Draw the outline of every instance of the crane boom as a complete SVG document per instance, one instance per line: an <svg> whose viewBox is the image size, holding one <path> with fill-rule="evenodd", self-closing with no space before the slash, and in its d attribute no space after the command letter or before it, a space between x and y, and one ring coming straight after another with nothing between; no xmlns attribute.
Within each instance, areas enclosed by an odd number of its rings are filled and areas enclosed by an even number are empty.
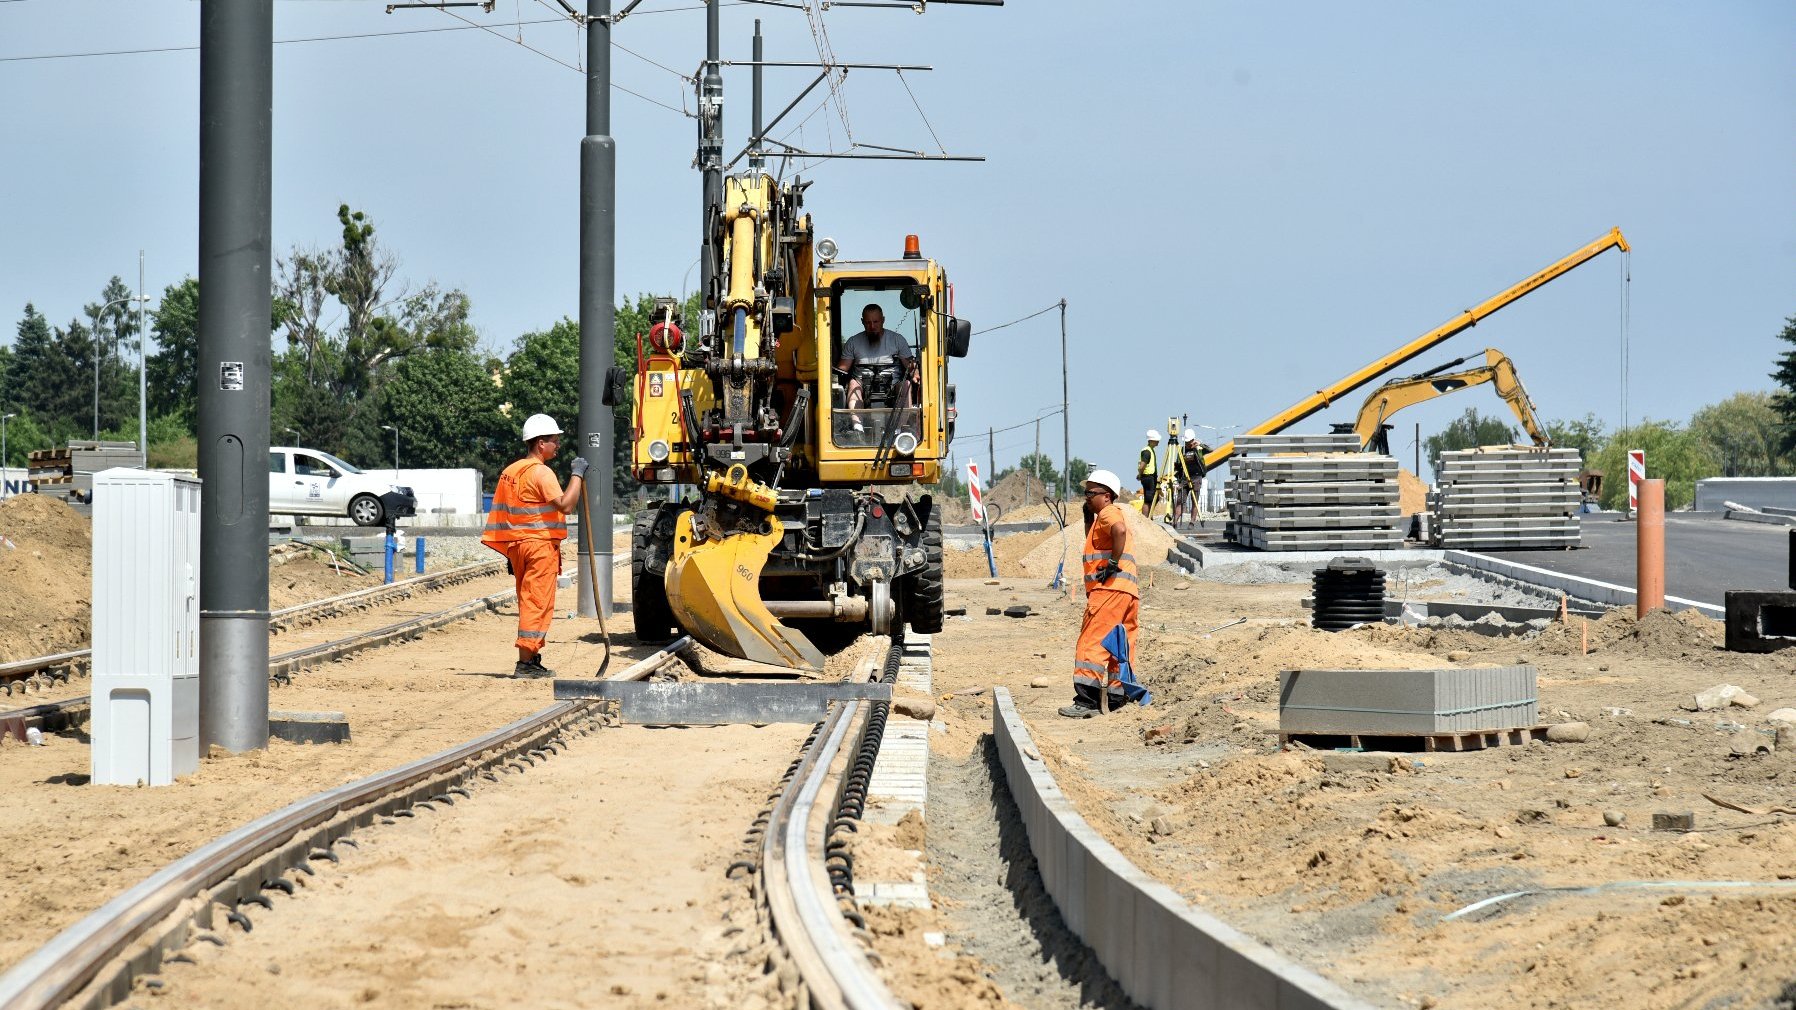
<svg viewBox="0 0 1796 1010"><path fill-rule="evenodd" d="M1274 434L1328 406L1334 401L1476 324L1491 314L1612 248L1627 252L1631 248L1617 226L1606 234L1578 249L1549 266L1373 361L1242 432L1246 435ZM1234 454L1234 444L1233 439L1207 454L1204 460L1206 469L1215 468Z"/></svg>

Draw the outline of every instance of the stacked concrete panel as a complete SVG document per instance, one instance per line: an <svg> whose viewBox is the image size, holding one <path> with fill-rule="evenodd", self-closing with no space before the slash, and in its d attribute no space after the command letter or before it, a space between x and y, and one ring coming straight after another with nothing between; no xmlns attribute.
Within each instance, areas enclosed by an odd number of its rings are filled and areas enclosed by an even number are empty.
<svg viewBox="0 0 1796 1010"><path fill-rule="evenodd" d="M1236 440L1238 449L1246 441L1252 450L1286 453L1257 458L1235 458L1231 462L1229 539L1249 547L1273 551L1391 549L1402 545L1397 462L1392 457L1357 452L1357 439L1350 435L1272 436Z"/></svg>
<svg viewBox="0 0 1796 1010"><path fill-rule="evenodd" d="M1443 547L1461 549L1503 549L1544 547L1577 547L1581 540L1578 512L1580 497L1577 475L1583 463L1578 450L1505 447L1444 452L1437 475L1437 501L1433 506L1436 541Z"/></svg>
<svg viewBox="0 0 1796 1010"><path fill-rule="evenodd" d="M29 457L30 479L40 493L67 499L74 492L84 499L92 496L93 474L117 467L138 468L143 462L134 442L81 440L71 440L66 447L30 452Z"/></svg>
<svg viewBox="0 0 1796 1010"><path fill-rule="evenodd" d="M1403 670L1288 670L1280 672L1280 732L1289 735L1418 735L1468 733L1530 727L1538 721L1537 671L1530 664L1504 667Z"/></svg>

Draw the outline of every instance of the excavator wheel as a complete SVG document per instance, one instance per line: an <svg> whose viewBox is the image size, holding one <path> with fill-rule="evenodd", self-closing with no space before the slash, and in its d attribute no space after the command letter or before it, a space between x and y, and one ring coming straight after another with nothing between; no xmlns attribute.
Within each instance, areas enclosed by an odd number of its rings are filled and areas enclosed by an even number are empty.
<svg viewBox="0 0 1796 1010"><path fill-rule="evenodd" d="M636 637L643 643L662 643L673 639L678 630L667 599L663 572L654 571L646 565L657 549L653 542L652 530L663 506L659 503L650 506L636 518L633 529L631 550L632 610Z"/></svg>
<svg viewBox="0 0 1796 1010"><path fill-rule="evenodd" d="M923 634L933 634L942 631L945 593L943 567L943 535L939 508L930 507L924 523L922 543L926 556L925 567L904 577L903 597L904 619L914 631Z"/></svg>

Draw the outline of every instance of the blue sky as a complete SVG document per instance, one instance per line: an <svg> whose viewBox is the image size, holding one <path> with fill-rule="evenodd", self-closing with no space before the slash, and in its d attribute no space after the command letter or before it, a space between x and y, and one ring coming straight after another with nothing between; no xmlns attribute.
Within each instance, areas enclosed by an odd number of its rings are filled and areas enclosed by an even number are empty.
<svg viewBox="0 0 1796 1010"><path fill-rule="evenodd" d="M1125 472L1142 430L1178 412L1215 427L1250 424L1619 225L1632 243L1630 413L1675 420L1741 389L1766 389L1784 318L1796 312L1796 14L1789 3L1080 3L1016 0L1001 9L933 5L925 15L838 7L823 15L838 60L932 64L906 77L929 122L891 74L854 72L842 92L855 142L925 148L986 155L985 164L822 163L806 204L848 257L888 257L914 231L955 281L958 311L983 328L1068 298L1074 454ZM277 45L274 246L332 244L340 201L370 212L408 278L464 288L485 341L496 350L576 309L577 161L583 107L580 38L555 16L553 1L502 0L494 13L459 12L499 33L467 30ZM152 291L197 269L197 51L40 60L17 57L196 45L199 4L193 0L0 2L0 328L8 339L27 300L62 324L116 272L134 285L138 249L147 250ZM615 80L674 110L617 92L619 293L677 290L696 256L699 182L679 75L616 51ZM1416 362L1418 369L1492 345L1510 353L1545 416L1620 419L1620 258L1610 252ZM983 429L1025 421L1060 401L1057 313L975 339L972 358L955 364L965 448L984 449ZM460 27L451 15L356 0L279 0L276 39ZM703 17L686 0L647 0L613 38L648 59L688 73L703 57ZM802 12L735 3L724 9L724 56L746 60L752 19L763 19L769 58L817 58ZM1474 390L1404 413L1427 433L1470 406L1497 409L1495 397ZM726 71L726 126L733 154L747 134L748 71ZM846 143L840 111L824 107L788 140L820 151ZM809 78L798 70L770 73L768 105L776 110ZM997 436L1000 467L1030 448L1032 429ZM1349 418L1358 397L1303 426ZM1043 442L1059 456L1057 417L1043 425Z"/></svg>

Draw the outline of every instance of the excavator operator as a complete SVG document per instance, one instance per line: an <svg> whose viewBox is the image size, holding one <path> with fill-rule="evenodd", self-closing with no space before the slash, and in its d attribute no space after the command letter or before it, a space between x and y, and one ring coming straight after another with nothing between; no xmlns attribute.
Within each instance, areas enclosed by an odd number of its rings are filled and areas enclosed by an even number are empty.
<svg viewBox="0 0 1796 1010"><path fill-rule="evenodd" d="M906 411L912 404L912 386L920 382L920 374L915 356L909 344L899 334L885 329L883 309L876 303L870 303L861 312L863 331L845 341L835 369L841 379L845 379L847 407L851 412L850 430L857 435L865 431L862 419L855 412L867 407L872 400Z"/></svg>

